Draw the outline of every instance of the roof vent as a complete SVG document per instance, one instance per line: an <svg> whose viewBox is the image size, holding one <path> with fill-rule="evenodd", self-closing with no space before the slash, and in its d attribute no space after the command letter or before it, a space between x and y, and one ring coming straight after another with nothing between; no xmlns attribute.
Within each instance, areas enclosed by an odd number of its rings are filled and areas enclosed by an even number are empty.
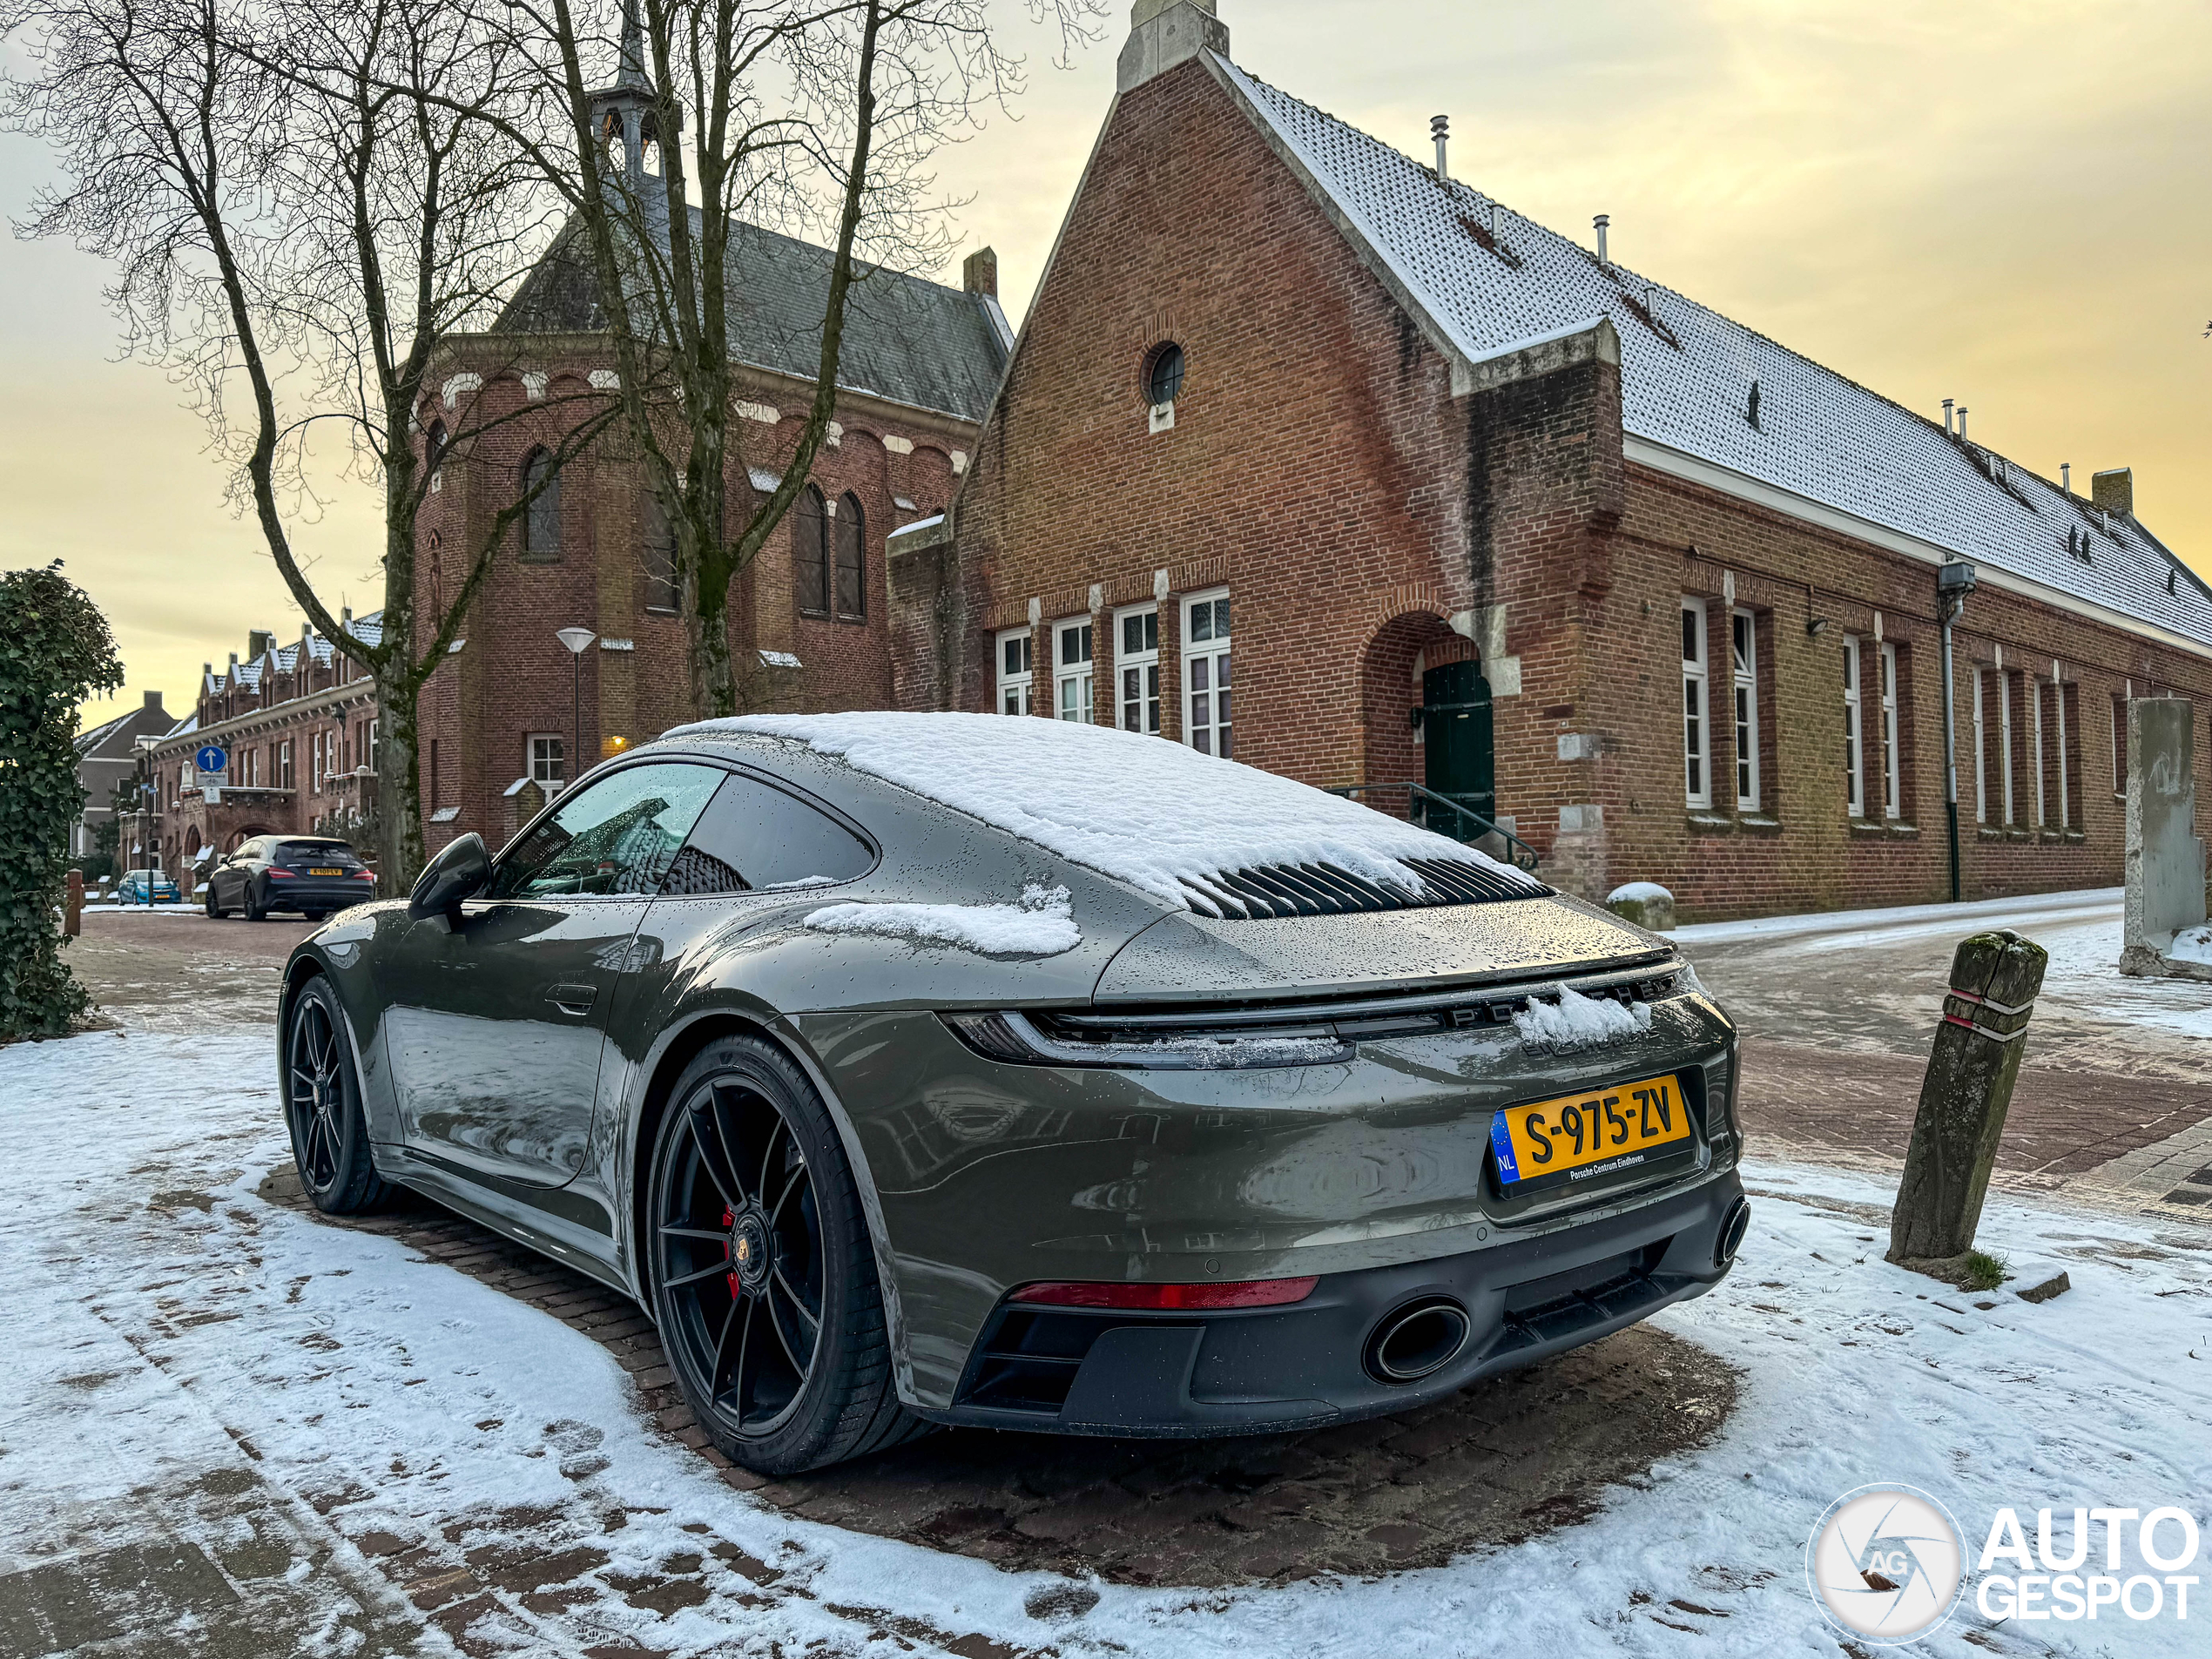
<svg viewBox="0 0 2212 1659"><path fill-rule="evenodd" d="M1601 265L1609 265L1608 242L1609 214L1601 213L1594 217L1593 222L1596 238L1596 257Z"/></svg>
<svg viewBox="0 0 2212 1659"><path fill-rule="evenodd" d="M1434 146L1436 175L1440 181L1448 181L1447 150L1449 121L1448 115L1440 114L1432 118L1432 136Z"/></svg>
<svg viewBox="0 0 2212 1659"><path fill-rule="evenodd" d="M1956 436L1963 443L1966 437L1966 418L1969 412L1966 407L1961 406L1957 408L1957 427Z"/></svg>
<svg viewBox="0 0 2212 1659"><path fill-rule="evenodd" d="M1747 417L1750 425L1755 429L1761 428L1761 390L1759 382L1755 377L1750 382L1748 399Z"/></svg>
<svg viewBox="0 0 2212 1659"><path fill-rule="evenodd" d="M2062 492L2071 496L2071 463L2060 463L2060 481Z"/></svg>
<svg viewBox="0 0 2212 1659"><path fill-rule="evenodd" d="M1955 401L1953 398L1946 398L1943 400L1944 422L1944 428L1947 436L1952 435L1953 430L1953 415Z"/></svg>

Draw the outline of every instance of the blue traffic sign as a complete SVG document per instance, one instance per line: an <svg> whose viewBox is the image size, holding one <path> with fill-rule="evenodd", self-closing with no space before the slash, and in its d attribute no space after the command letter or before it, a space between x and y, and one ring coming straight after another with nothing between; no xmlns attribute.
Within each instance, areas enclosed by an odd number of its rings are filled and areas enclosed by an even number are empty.
<svg viewBox="0 0 2212 1659"><path fill-rule="evenodd" d="M222 748L211 745L200 748L195 752L194 762L196 769L202 773L219 772L226 769L227 762L226 753Z"/></svg>

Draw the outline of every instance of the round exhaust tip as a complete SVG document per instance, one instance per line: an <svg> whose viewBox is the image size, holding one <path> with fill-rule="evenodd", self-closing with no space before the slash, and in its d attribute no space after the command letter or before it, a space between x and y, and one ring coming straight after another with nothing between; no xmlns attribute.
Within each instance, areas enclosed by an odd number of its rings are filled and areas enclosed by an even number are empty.
<svg viewBox="0 0 2212 1659"><path fill-rule="evenodd" d="M1739 1196L1728 1211L1718 1233L1715 1253L1716 1266L1724 1269L1730 1265L1737 1255L1748 1230L1750 1211L1748 1199Z"/></svg>
<svg viewBox="0 0 2212 1659"><path fill-rule="evenodd" d="M1366 1366L1369 1374L1380 1382L1395 1385L1409 1384L1438 1371L1457 1357L1467 1342L1472 1325L1466 1310L1454 1301L1441 1298L1416 1303L1393 1312L1379 1323L1366 1344Z"/></svg>

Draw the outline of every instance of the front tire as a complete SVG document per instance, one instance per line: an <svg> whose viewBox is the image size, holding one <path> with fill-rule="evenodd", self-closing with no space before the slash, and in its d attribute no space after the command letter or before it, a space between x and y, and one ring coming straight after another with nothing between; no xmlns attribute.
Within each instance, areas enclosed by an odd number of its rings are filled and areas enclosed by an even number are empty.
<svg viewBox="0 0 2212 1659"><path fill-rule="evenodd" d="M206 916L210 919L221 920L223 914L216 903L213 887L212 880L208 887L205 900L205 909Z"/></svg>
<svg viewBox="0 0 2212 1659"><path fill-rule="evenodd" d="M327 981L317 975L301 988L289 1012L284 1045L286 1116L302 1189L318 1209L328 1214L354 1215L381 1207L392 1190L374 1168L359 1084L341 1004Z"/></svg>
<svg viewBox="0 0 2212 1659"><path fill-rule="evenodd" d="M736 1463L765 1474L787 1475L886 1449L926 1433L931 1426L906 1411L895 1395L880 1285L857 1189L828 1111L804 1073L778 1048L752 1037L726 1037L711 1042L678 1077L652 1150L646 1244L654 1316L682 1394L715 1445Z"/></svg>

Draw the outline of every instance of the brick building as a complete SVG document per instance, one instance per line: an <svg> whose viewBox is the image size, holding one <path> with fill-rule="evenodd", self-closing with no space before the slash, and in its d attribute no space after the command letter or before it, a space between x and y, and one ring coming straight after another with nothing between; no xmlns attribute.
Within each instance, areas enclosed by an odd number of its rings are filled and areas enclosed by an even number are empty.
<svg viewBox="0 0 2212 1659"><path fill-rule="evenodd" d="M75 742L78 781L85 799L71 829L70 855L73 860L91 858L99 833L115 813L115 792L138 778L145 763L138 746L139 738L161 738L176 724L164 707L162 692L147 691L140 706L80 733ZM138 827L118 826L117 850L124 868L139 867L144 820ZM158 841L154 848L157 868L160 860Z"/></svg>
<svg viewBox="0 0 2212 1659"><path fill-rule="evenodd" d="M373 815L379 748L374 689L361 667L304 625L297 640L280 646L271 631L250 630L245 656L232 652L224 671L205 664L194 712L169 728L149 758L159 816L157 829L165 866L188 893L212 861L254 835L266 833L355 833ZM344 621L367 644L377 643L381 613L355 618L347 612ZM200 773L194 757L206 745L224 749L228 763L219 772Z"/></svg>
<svg viewBox="0 0 2212 1659"><path fill-rule="evenodd" d="M1389 786L1424 780L1426 735L1413 716L1454 664L1480 667L1467 714L1494 727L1483 792L1560 885L1599 897L1621 880L1658 880L1699 916L1940 899L1948 889L1937 571L1963 559L1979 574L1953 639L1964 889L1969 896L2117 882L2121 870L2126 698L2175 694L2212 703L2212 594L2134 517L2128 473L2101 472L2086 496L1970 441L1964 414L1925 419L1606 258L1514 213L1436 165L1420 163L1238 70L1211 0L1139 0L1109 108L949 520L907 529L891 545L895 686L900 704L1121 722L1405 810Z"/></svg>

